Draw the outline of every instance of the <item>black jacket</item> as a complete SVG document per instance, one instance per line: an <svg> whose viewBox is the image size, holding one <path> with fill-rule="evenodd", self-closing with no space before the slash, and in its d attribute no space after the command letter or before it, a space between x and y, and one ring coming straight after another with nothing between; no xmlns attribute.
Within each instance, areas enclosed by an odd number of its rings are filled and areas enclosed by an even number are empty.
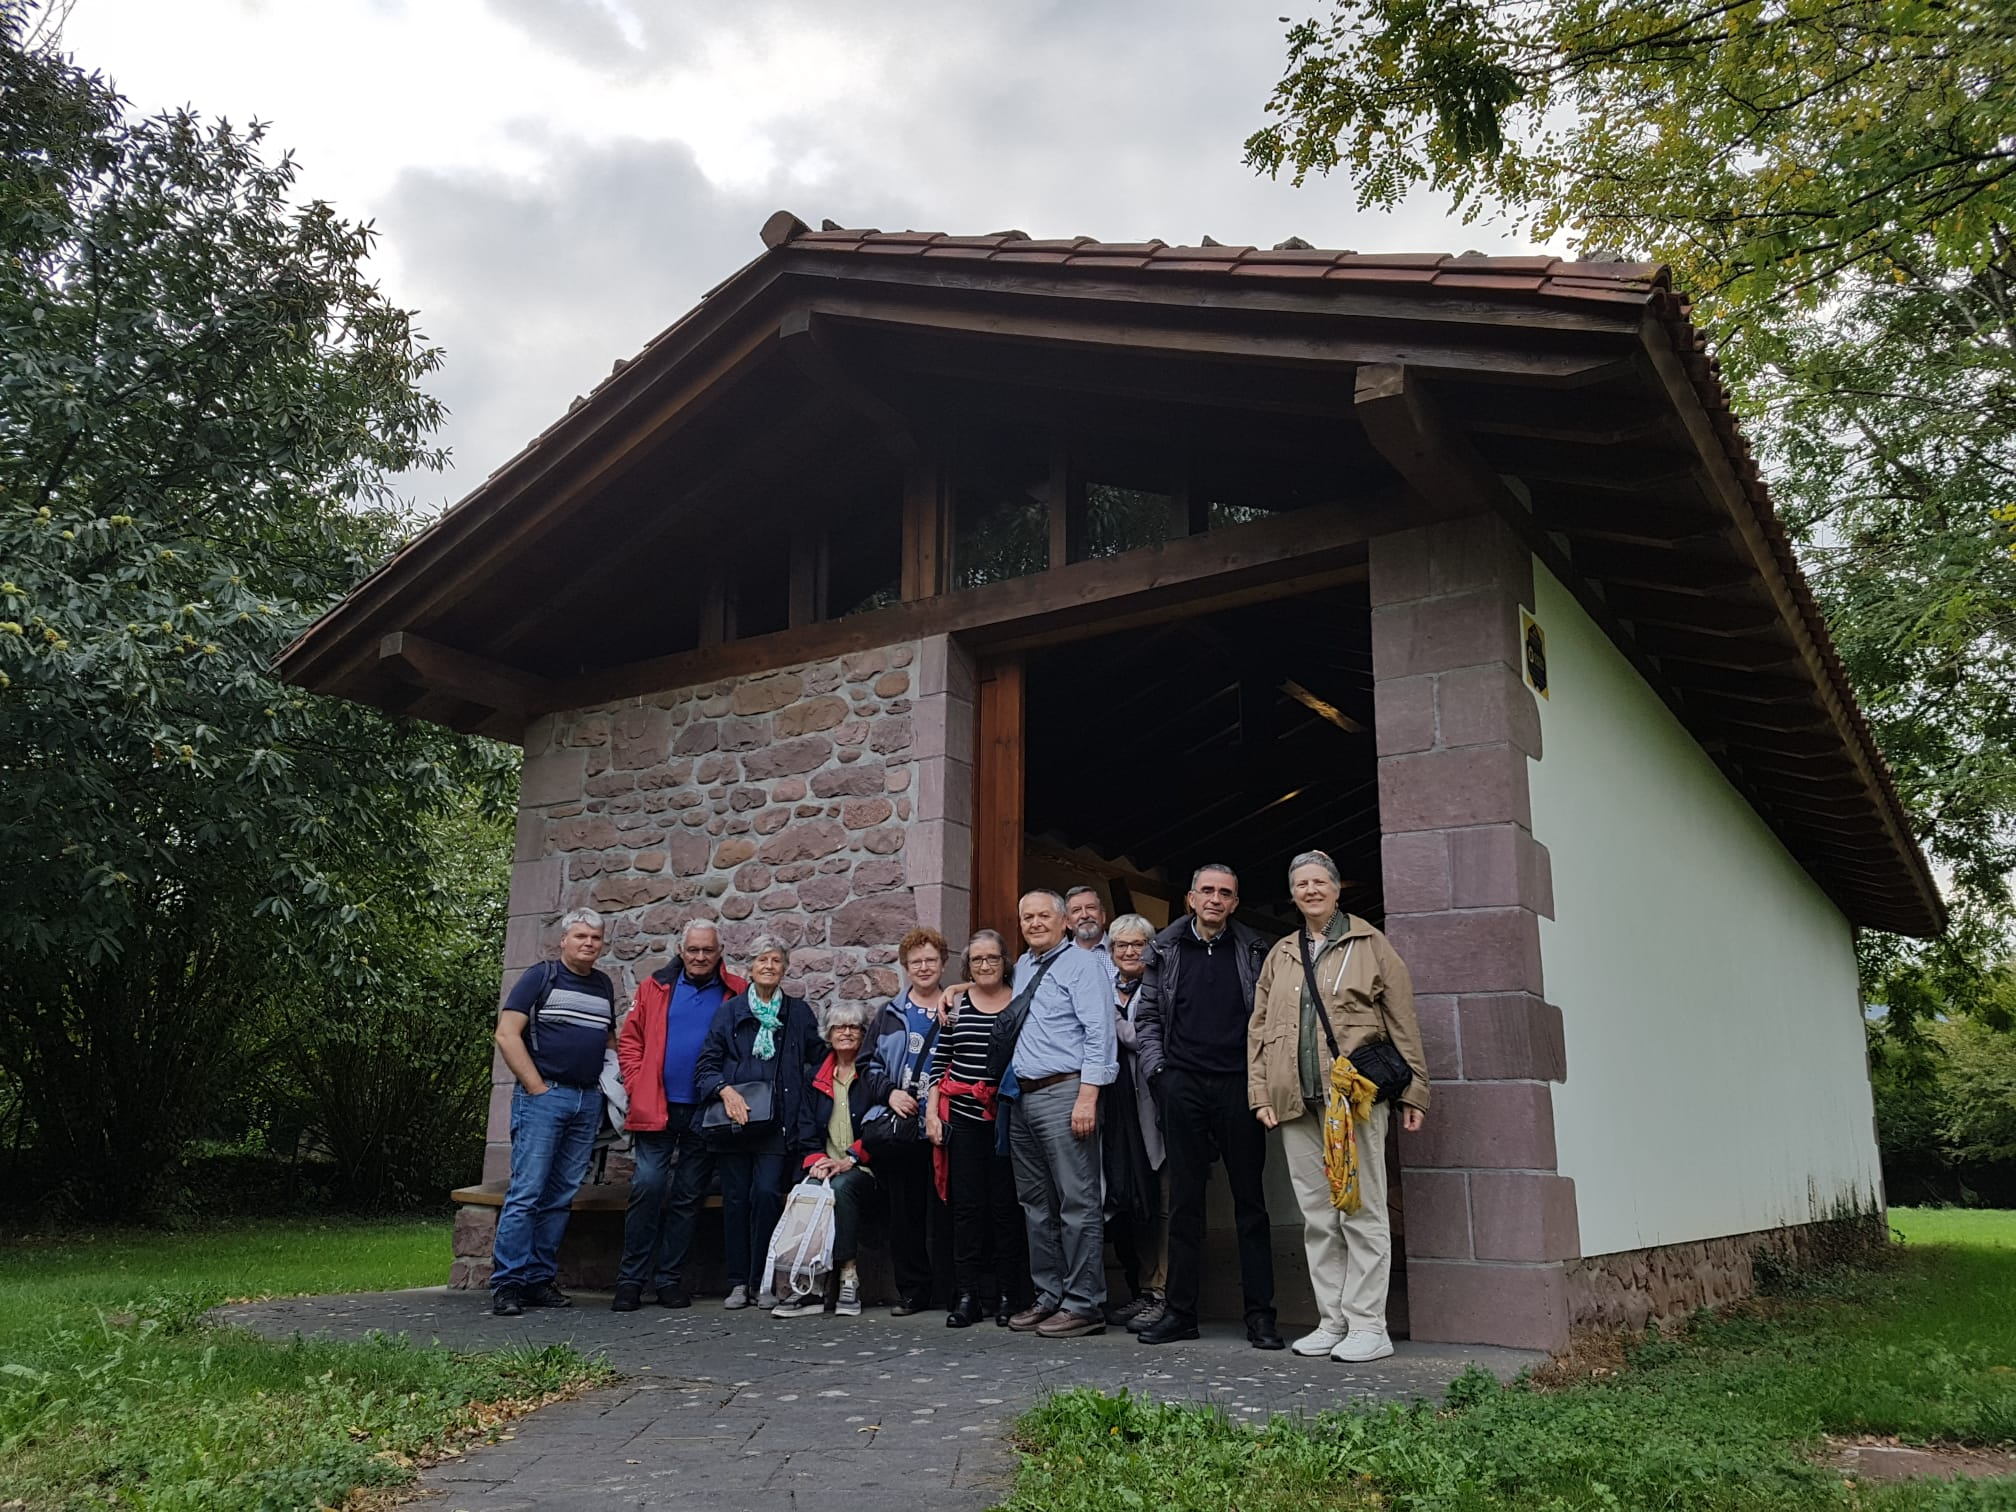
<svg viewBox="0 0 2016 1512"><path fill-rule="evenodd" d="M703 1105L715 1099L726 1084L772 1081L777 1118L762 1134L776 1134L788 1141L798 1126L813 1070L824 1050L813 1012L803 999L785 996L775 1037L775 1055L767 1061L755 1056L754 1045L759 1026L744 991L725 1001L716 1012L696 1061L696 1095ZM733 1147L742 1137L738 1130L709 1130L723 1144Z"/></svg>
<svg viewBox="0 0 2016 1512"><path fill-rule="evenodd" d="M801 1101L796 1135L790 1149L804 1167L810 1167L825 1155L828 1126L832 1113L835 1061L830 1051L808 1084L807 1093ZM858 1164L867 1165L871 1158L859 1135L870 1111L885 1104L892 1085L871 1059L857 1058L855 1078L848 1088L848 1101L854 1136L849 1152Z"/></svg>
<svg viewBox="0 0 2016 1512"><path fill-rule="evenodd" d="M1138 1075L1152 1081L1165 1067L1170 1015L1179 998L1182 955L1181 936L1192 929L1192 920L1186 914L1153 937L1144 956L1144 971L1134 1018L1137 1039ZM1272 943L1236 919L1228 923L1225 936L1235 952L1237 972L1250 1018L1257 981Z"/></svg>

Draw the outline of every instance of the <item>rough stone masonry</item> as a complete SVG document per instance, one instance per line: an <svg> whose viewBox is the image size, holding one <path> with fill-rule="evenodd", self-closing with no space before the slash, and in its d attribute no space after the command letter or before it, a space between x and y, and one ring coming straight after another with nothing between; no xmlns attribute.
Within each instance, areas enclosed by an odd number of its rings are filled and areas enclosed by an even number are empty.
<svg viewBox="0 0 2016 1512"><path fill-rule="evenodd" d="M741 966L756 936L774 933L790 947L786 986L820 1008L834 1000L886 1001L899 987L895 942L921 921L962 942L968 927L974 683L971 662L945 637L934 637L545 717L527 730L504 966L504 990L557 943L556 921L566 909L590 906L607 917L609 950L603 961L626 1004L638 981L669 960L681 927L695 917L718 922L731 966ZM508 1175L509 1073L498 1060L494 1077L485 1178Z"/></svg>

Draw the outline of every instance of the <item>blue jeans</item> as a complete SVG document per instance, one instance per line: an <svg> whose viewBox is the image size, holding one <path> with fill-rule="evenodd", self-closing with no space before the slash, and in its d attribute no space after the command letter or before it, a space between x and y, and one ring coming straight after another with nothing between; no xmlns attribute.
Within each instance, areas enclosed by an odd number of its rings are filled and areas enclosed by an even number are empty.
<svg viewBox="0 0 2016 1512"><path fill-rule="evenodd" d="M511 1120L511 1177L497 1226L493 1254L492 1290L532 1287L556 1278L558 1250L568 1222L571 1202L586 1175L605 1103L599 1087L582 1088L549 1083L547 1092L535 1097L520 1086L513 1090Z"/></svg>
<svg viewBox="0 0 2016 1512"><path fill-rule="evenodd" d="M782 1210L785 1185L792 1161L788 1153L721 1152L719 1156L726 1285L745 1285L759 1293L768 1287L771 1278L764 1273L769 1245Z"/></svg>
<svg viewBox="0 0 2016 1512"><path fill-rule="evenodd" d="M714 1178L715 1153L704 1144L697 1123L697 1108L689 1103L669 1106L667 1127L661 1131L632 1131L634 1165L618 1283L652 1287L661 1292L678 1289L699 1212Z"/></svg>

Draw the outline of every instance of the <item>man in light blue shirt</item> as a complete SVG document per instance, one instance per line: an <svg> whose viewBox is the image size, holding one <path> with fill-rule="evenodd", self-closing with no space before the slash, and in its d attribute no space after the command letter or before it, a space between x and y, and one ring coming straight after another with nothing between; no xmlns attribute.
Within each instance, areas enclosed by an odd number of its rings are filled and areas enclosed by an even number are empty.
<svg viewBox="0 0 2016 1512"><path fill-rule="evenodd" d="M1057 1339L1105 1331L1102 1171L1097 1112L1100 1089L1118 1078L1118 1055L1110 975L1100 954L1079 949L1068 935L1064 900L1053 892L1036 891L1021 898L1019 913L1028 951L1015 963L1014 984L1018 998L1027 997L1027 1011L1011 1060L1020 1095L1010 1125L1010 1149L1029 1238L1030 1271L1037 1301L1010 1321L1011 1328Z"/></svg>

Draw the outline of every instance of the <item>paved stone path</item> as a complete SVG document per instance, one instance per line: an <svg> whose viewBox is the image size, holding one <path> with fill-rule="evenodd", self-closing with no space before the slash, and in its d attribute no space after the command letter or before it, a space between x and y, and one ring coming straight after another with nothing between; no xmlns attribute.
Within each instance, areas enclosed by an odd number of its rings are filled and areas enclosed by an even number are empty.
<svg viewBox="0 0 2016 1512"><path fill-rule="evenodd" d="M581 1293L575 1308L500 1320L487 1314L487 1294L433 1289L248 1303L223 1310L226 1318L272 1337L317 1333L354 1338L377 1329L460 1349L563 1342L604 1358L626 1378L616 1386L544 1409L516 1425L515 1438L424 1472L420 1485L450 1512L702 1507L724 1511L860 1505L859 1491L878 1492L873 1504L981 1511L1006 1496L1016 1461L1004 1435L1015 1417L1045 1393L1074 1384L1219 1405L1235 1418L1254 1421L1365 1400L1433 1398L1472 1360L1506 1377L1545 1357L1516 1351L1401 1344L1395 1356L1363 1368L1252 1350L1235 1324L1207 1326L1203 1340L1149 1348L1122 1332L1052 1343L991 1326L949 1331L937 1311L899 1320L876 1308L857 1318L775 1319L754 1309L731 1313L705 1298L689 1310L611 1314L605 1296Z"/></svg>

